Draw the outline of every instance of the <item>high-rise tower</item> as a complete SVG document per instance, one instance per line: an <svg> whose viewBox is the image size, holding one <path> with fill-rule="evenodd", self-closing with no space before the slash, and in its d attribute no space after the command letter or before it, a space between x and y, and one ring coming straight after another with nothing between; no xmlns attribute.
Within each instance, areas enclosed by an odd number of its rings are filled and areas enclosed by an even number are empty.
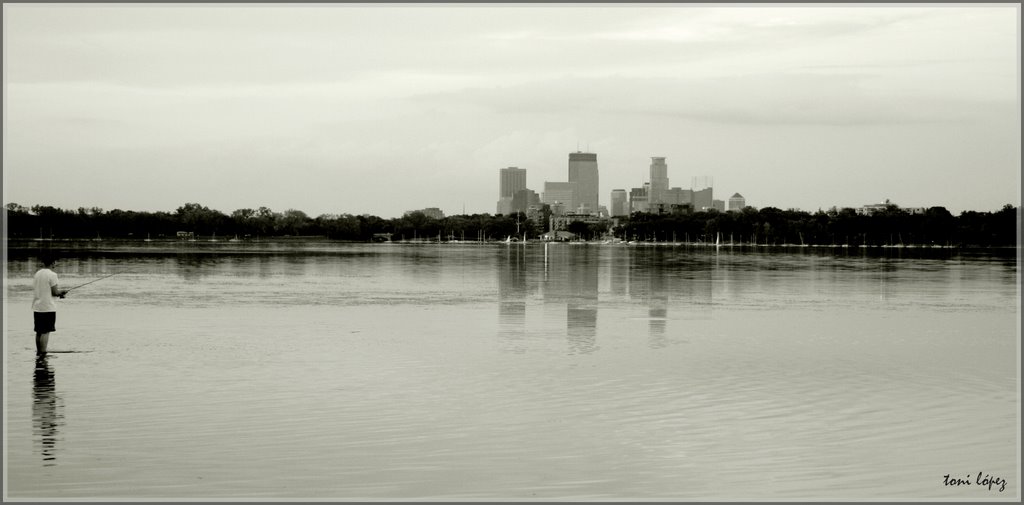
<svg viewBox="0 0 1024 505"><path fill-rule="evenodd" d="M497 214L510 214L512 211L512 201L516 192L526 189L526 170L515 167L499 168L499 199L497 205Z"/></svg>
<svg viewBox="0 0 1024 505"><path fill-rule="evenodd" d="M513 197L516 192L526 188L526 169L522 169L515 167L504 168L499 169L500 175L499 197Z"/></svg>
<svg viewBox="0 0 1024 505"><path fill-rule="evenodd" d="M611 193L610 205L611 209L610 213L611 217L616 217L627 216L630 214L628 205L627 192L623 189L613 189Z"/></svg>
<svg viewBox="0 0 1024 505"><path fill-rule="evenodd" d="M669 180L667 174L667 167L664 157L651 157L652 161L650 167L650 190L648 196L648 200L649 204L659 204L666 203L665 198L665 194L669 187Z"/></svg>
<svg viewBox="0 0 1024 505"><path fill-rule="evenodd" d="M578 197L577 205L581 206L586 213L598 212L599 176L596 154L577 151L569 154L568 171L568 181L577 183Z"/></svg>

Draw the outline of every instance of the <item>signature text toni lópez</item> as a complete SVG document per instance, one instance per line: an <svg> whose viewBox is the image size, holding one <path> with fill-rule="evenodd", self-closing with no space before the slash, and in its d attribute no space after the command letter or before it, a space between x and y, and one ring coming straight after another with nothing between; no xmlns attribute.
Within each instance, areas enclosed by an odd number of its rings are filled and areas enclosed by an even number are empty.
<svg viewBox="0 0 1024 505"><path fill-rule="evenodd" d="M1006 480L1002 478L990 475L986 473L983 478L983 472L978 472L976 477L972 482L971 475L967 475L963 478L954 477L949 474L944 475L944 485L949 486L969 486L974 485L983 486L987 486L989 490L993 490L993 486L998 486L998 492L1004 492L1006 485Z"/></svg>

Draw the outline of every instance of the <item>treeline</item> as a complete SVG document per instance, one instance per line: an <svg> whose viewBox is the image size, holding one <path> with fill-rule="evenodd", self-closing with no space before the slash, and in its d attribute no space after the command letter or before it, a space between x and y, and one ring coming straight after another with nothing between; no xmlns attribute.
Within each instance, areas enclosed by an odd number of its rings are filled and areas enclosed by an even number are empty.
<svg viewBox="0 0 1024 505"><path fill-rule="evenodd" d="M116 209L107 211L96 207L71 210L38 205L28 208L11 202L6 205L8 238L80 239L103 238L130 239L159 239L176 238L179 232L191 233L198 237L244 238L314 236L338 240L371 241L387 236L395 240L410 239L428 239L491 240L526 234L536 239L535 224L523 216L460 215L436 219L419 212L413 212L400 218L386 219L370 215L324 214L314 218L299 210L291 209L277 213L266 207L238 209L229 214L195 203L188 203L171 212L139 212Z"/></svg>
<svg viewBox="0 0 1024 505"><path fill-rule="evenodd" d="M509 237L536 239L547 230L546 219L530 220L522 213L509 216L484 214L450 216L438 219L416 211L399 218L385 219L373 215L324 214L314 218L295 208L277 213L265 207L238 209L228 215L196 203L188 203L171 212L141 212L93 208L70 210L38 205L28 208L12 203L7 204L7 238L44 238L67 239L102 238L175 238L178 232L190 232L199 237L249 238L266 237L316 236L348 241L398 240L502 240ZM606 223L571 222L566 229L584 239L606 238L609 234L624 240L692 242L726 242L776 245L793 244L822 245L928 245L997 247L1017 245L1018 209L1010 204L995 212L964 211L957 217L941 206L916 214L892 205L871 215L861 215L851 208L812 212L766 208L727 212L710 211L663 214L636 213L612 228Z"/></svg>
<svg viewBox="0 0 1024 505"><path fill-rule="evenodd" d="M977 246L986 247L1017 246L1018 208L1008 204L996 212L966 211L955 217L945 207L932 207L921 213L911 213L892 204L870 215L861 215L851 208L835 209L813 213L769 207L760 209L747 208L741 211L724 213L715 211L664 215L636 214L616 231L616 235L627 240L730 242L781 245L787 244L873 246L896 245Z"/></svg>

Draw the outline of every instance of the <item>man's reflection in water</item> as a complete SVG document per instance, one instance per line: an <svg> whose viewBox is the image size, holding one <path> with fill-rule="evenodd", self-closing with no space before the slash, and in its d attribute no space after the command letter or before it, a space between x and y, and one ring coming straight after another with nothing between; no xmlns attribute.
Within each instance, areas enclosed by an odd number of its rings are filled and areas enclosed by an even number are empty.
<svg viewBox="0 0 1024 505"><path fill-rule="evenodd" d="M59 428L63 423L63 416L61 412L60 397L56 394L54 374L47 354L37 357L35 365L33 383L33 403L32 408L34 437L39 443L43 466L56 466L56 444L59 433Z"/></svg>

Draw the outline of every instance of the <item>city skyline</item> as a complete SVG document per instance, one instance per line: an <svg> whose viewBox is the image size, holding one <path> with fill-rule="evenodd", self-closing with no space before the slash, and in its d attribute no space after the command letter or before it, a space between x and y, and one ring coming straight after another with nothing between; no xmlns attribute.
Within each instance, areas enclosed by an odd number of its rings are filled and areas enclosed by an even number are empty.
<svg viewBox="0 0 1024 505"><path fill-rule="evenodd" d="M719 200L740 192L751 206L814 210L890 201L906 206L988 211L1020 203L1018 5L803 6L577 5L570 6L238 5L5 5L4 203L168 212L189 201L226 211L242 208L300 209L311 215L347 213L397 217L409 209L439 207L447 214L495 212L495 171L506 166L530 170L530 188L541 193L543 181L566 181L565 153L584 150L600 156L599 205L609 207L612 189L630 190L647 182L652 157L666 158L672 187L699 175L713 176Z"/></svg>

